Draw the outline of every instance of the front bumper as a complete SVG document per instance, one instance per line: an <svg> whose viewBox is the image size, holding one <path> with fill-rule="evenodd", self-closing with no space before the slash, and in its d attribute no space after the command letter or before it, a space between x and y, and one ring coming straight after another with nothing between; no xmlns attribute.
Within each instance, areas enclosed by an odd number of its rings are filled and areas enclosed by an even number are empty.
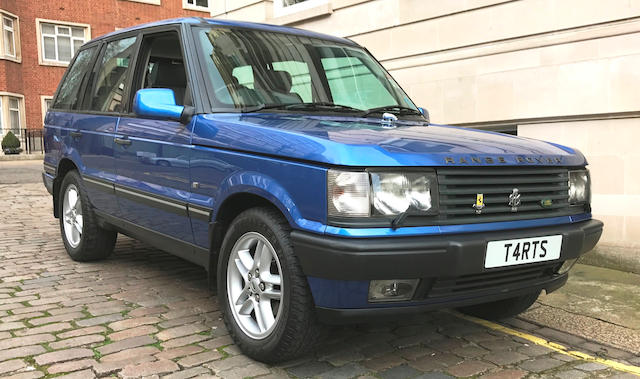
<svg viewBox="0 0 640 379"><path fill-rule="evenodd" d="M562 262L568 259L577 258L594 248L602 233L603 223L597 220L588 220L576 223L535 228L473 233L393 238L339 238L294 231L292 237L295 252L308 279L313 296L320 315L324 319L343 318L411 312L448 307L455 307L493 301L541 290L552 291L562 286L567 281L567 274L560 275L556 273ZM488 241L555 235L563 235L560 260L491 269L484 269L485 252ZM369 281L375 279L408 279L421 278L413 300L401 303L367 303Z"/></svg>

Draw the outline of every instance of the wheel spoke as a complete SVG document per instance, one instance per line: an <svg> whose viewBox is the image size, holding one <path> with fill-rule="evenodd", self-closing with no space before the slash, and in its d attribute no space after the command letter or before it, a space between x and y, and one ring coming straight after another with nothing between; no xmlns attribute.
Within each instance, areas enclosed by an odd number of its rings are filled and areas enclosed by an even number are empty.
<svg viewBox="0 0 640 379"><path fill-rule="evenodd" d="M275 285L281 285L281 279L280 275L274 274L271 273L265 270L260 273L260 277L262 281L268 284Z"/></svg>
<svg viewBox="0 0 640 379"><path fill-rule="evenodd" d="M258 241L255 248L254 259L253 263L252 270L254 270L258 268L262 269L262 264L260 263L266 259L265 254L268 254L268 252L265 252L266 245L260 240L258 240Z"/></svg>
<svg viewBox="0 0 640 379"><path fill-rule="evenodd" d="M76 214L76 227L80 233L82 233L83 227L83 219L82 215L78 214L77 216Z"/></svg>
<svg viewBox="0 0 640 379"><path fill-rule="evenodd" d="M246 267L245 266L241 259L237 258L236 260L235 258L235 265L238 271L243 279L243 281L247 279L246 278L248 272L248 268Z"/></svg>
<svg viewBox="0 0 640 379"><path fill-rule="evenodd" d="M258 302L256 309L256 317L258 321L258 324L262 332L263 331L269 329L273 325L275 321L270 301L266 300L262 300Z"/></svg>
<svg viewBox="0 0 640 379"><path fill-rule="evenodd" d="M67 196L69 201L69 205L70 209L72 209L76 207L76 204L78 200L78 195L76 191L71 189L70 189Z"/></svg>
<svg viewBox="0 0 640 379"><path fill-rule="evenodd" d="M255 305L254 303L254 299L251 298L247 298L242 304L238 311L239 315L250 315L251 311L254 310Z"/></svg>
<svg viewBox="0 0 640 379"><path fill-rule="evenodd" d="M239 250L238 252L238 256L242 264L246 270L244 273L245 274L253 267L254 263L254 261L248 249L244 249L246 250ZM241 273L243 272L242 270Z"/></svg>
<svg viewBox="0 0 640 379"><path fill-rule="evenodd" d="M267 299L280 300L282 295L280 290L272 289L266 289L266 290L262 292L262 296L266 297Z"/></svg>

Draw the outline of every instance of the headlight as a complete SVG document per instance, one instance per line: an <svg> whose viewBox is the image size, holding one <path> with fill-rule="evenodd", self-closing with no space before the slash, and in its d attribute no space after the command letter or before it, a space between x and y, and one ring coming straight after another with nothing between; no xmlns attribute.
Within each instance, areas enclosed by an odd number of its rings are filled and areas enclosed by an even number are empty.
<svg viewBox="0 0 640 379"><path fill-rule="evenodd" d="M344 172L333 170L329 170L328 175L328 212L330 216L363 217L369 216L370 212L370 202L369 197L370 189L368 172Z"/></svg>
<svg viewBox="0 0 640 379"><path fill-rule="evenodd" d="M392 216L407 212L411 214L432 214L437 211L435 194L437 190L435 173L407 173L403 174L390 172L346 172L334 170L329 170L328 177L328 210L329 216L347 217L361 217L373 215ZM369 208L373 205L373 211Z"/></svg>
<svg viewBox="0 0 640 379"><path fill-rule="evenodd" d="M577 170L569 171L569 204L575 205L584 204L590 202L590 176L588 170L584 169L585 170Z"/></svg>

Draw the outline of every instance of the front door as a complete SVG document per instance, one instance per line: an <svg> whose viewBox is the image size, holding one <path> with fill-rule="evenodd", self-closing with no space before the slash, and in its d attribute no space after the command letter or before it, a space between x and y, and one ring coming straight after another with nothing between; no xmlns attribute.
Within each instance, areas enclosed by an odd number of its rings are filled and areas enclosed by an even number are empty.
<svg viewBox="0 0 640 379"><path fill-rule="evenodd" d="M170 120L156 120L139 118L130 113L120 119L117 129L115 153L117 177L116 191L123 218L151 231L185 242L193 243L193 235L187 211L190 189L190 175L189 171L191 126ZM143 36L135 72L133 77L131 94L142 88L169 88L173 90L178 104L183 105L191 97L186 95L188 88L181 45L177 31L167 31Z"/></svg>

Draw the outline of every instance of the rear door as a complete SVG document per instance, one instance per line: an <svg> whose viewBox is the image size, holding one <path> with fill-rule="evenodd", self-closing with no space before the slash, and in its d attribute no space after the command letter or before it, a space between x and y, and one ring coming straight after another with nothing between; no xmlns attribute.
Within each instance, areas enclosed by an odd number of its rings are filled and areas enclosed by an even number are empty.
<svg viewBox="0 0 640 379"><path fill-rule="evenodd" d="M121 117L117 130L115 153L117 177L116 189L123 218L151 231L185 242L193 243L193 235L187 211L190 189L189 161L191 148L190 143L192 126L171 120L142 119L131 112ZM179 33L177 28L148 29L143 36L135 72L132 81L132 89L127 109L132 110L131 99L137 90L143 88L172 88L178 105L191 105L191 95L184 64L184 56Z"/></svg>
<svg viewBox="0 0 640 379"><path fill-rule="evenodd" d="M60 157L67 157L73 160L78 167L85 183L91 203L95 208L108 213L113 213L118 211L113 185L115 177L115 163L113 157L113 141L117 117L96 114L87 109L85 102L86 88L91 86L93 75L94 65L100 53L102 45L98 43L89 46L79 51L64 78L56 95L45 121L46 129L52 128L57 129L56 135L47 139L53 141L59 149Z"/></svg>
<svg viewBox="0 0 640 379"><path fill-rule="evenodd" d="M119 117L123 110L123 103L126 93L131 61L135 55L138 40L137 33L129 33L104 42L100 53L97 57L95 67L91 74L86 87L86 94L82 107L82 115L78 122L81 135L82 147L81 153L87 166L86 173L83 177L88 189L96 200L95 206L99 209L112 216L121 216L115 192L116 170L114 151L115 145L114 140Z"/></svg>

